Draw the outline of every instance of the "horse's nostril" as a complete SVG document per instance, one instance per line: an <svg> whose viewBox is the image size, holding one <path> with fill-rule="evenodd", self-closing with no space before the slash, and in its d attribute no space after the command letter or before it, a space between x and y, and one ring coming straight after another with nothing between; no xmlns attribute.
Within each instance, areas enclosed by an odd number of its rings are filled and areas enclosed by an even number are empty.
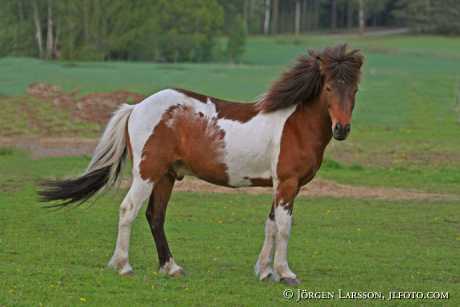
<svg viewBox="0 0 460 307"><path fill-rule="evenodd" d="M345 125L345 128L344 128L347 134L348 133L349 133L351 129L351 125L349 124Z"/></svg>
<svg viewBox="0 0 460 307"><path fill-rule="evenodd" d="M334 128L335 131L340 131L342 129L342 125L339 123L337 123Z"/></svg>

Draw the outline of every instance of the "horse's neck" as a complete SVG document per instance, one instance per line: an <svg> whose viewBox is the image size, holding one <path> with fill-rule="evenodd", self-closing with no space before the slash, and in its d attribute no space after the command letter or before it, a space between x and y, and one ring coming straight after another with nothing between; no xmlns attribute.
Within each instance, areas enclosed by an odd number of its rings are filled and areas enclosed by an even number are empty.
<svg viewBox="0 0 460 307"><path fill-rule="evenodd" d="M322 98L317 98L316 100L307 104L299 105L294 113L297 113L295 117L295 125L297 125L297 131L301 131L299 137L303 139L300 144L305 144L305 146L313 146L314 151L322 158L325 149L332 137L331 122L326 103L320 100Z"/></svg>

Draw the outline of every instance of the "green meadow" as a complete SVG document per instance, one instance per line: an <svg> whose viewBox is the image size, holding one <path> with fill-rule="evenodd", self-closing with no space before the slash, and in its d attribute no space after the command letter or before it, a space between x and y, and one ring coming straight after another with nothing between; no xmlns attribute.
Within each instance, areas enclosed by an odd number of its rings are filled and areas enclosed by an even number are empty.
<svg viewBox="0 0 460 307"><path fill-rule="evenodd" d="M269 195L174 193L169 207L166 230L175 259L187 270L187 276L178 280L158 275L156 254L146 220L142 213L134 224L130 256L135 272L134 277L122 277L105 266L111 255L116 237L118 207L124 192L111 193L77 209L51 210L39 207L35 191L37 182L40 178L78 174L88 162L88 158L49 158L31 161L25 154L12 151L3 151L0 161L0 205L0 276L0 306L74 306L78 305L149 306L167 305L174 306L278 306L292 301L283 298L282 293L286 285L257 281L253 269L263 238L264 221L268 213L271 201ZM449 300L351 300L339 299L306 301L320 306L397 306L404 304L415 306L458 306L460 293L458 259L460 217L457 202L405 202L322 198L318 199L299 198L294 209L294 221L289 250L290 265L303 281L299 288L311 291L378 291L388 297L388 291L441 291L449 293Z"/></svg>
<svg viewBox="0 0 460 307"><path fill-rule="evenodd" d="M0 135L12 138L54 136L97 138L103 127L77 120L64 111L56 109L51 101L28 97L26 87L33 82L44 82L56 85L69 92L78 90L78 95L125 90L147 95L166 87L184 87L226 99L254 100L269 87L270 83L300 55L308 50L348 42L352 48L360 48L366 57L350 138L345 142L331 142L319 178L350 185L404 189L460 196L460 39L424 36L360 37L359 36L251 37L241 64L212 63L208 64L183 63L179 64L104 62L49 62L25 58L0 58ZM42 208L37 201L36 184L42 179L80 174L89 161L89 156L31 159L28 153L0 147L0 306L127 306L189 306L277 306L294 301L283 298L284 284L257 282L253 269L263 238L264 221L269 211L270 197L265 195L195 193L178 192L173 194L166 224L166 232L175 258L188 274L184 278L172 279L157 275L157 260L150 232L142 212L134 225L130 256L136 274L129 278L121 277L106 267L115 243L118 208L125 191L112 191L79 208L54 211ZM460 201L432 199L407 201L325 198L298 198L294 211L294 222L289 249L290 265L303 282L298 288L310 291L378 291L387 296L388 291L449 291L449 299L361 300L307 300L302 303L318 306L460 306ZM32 124L24 106L31 110L39 126Z"/></svg>

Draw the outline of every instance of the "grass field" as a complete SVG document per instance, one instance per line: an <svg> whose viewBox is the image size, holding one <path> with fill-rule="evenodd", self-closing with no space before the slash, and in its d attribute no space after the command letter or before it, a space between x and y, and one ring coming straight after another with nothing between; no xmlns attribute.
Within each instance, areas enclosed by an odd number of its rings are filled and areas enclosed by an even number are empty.
<svg viewBox="0 0 460 307"><path fill-rule="evenodd" d="M326 161L318 177L346 184L373 187L394 187L460 195L460 39L423 36L358 37L354 36L309 36L303 37L250 38L242 64L193 64L44 62L33 59L8 58L0 59L0 136L18 137L67 136L98 137L102 126L77 120L63 110L56 110L52 102L26 97L26 87L33 82L46 82L57 85L68 91L78 90L80 94L127 90L147 95L167 86L185 87L224 98L250 100L266 90L270 83L295 57L309 48L318 48L346 41L365 52L366 61L350 138L344 143L333 142L328 149ZM112 193L98 198L95 204L78 209L53 212L39 208L34 186L39 179L79 174L86 166L89 157L46 158L34 161L25 153L0 147L0 306L151 305L185 305L274 306L288 302L282 297L283 285L257 282L252 270L263 239L263 223L269 209L270 197L262 195L236 195L175 192L171 202L166 229L175 258L189 273L184 279L168 279L157 275L157 260L149 230L142 214L136 222L133 233L131 260L137 275L131 278L121 278L105 267L115 242L118 209L123 193ZM290 265L302 280L301 289L328 291L346 290L399 291L449 291L449 300L360 301L352 300L310 301L313 305L330 306L385 305L460 306L460 210L458 201L378 201L371 199L303 198L296 202L292 237L290 243ZM39 129L30 122L30 113L41 124Z"/></svg>
<svg viewBox="0 0 460 307"><path fill-rule="evenodd" d="M283 285L258 282L252 272L263 238L263 223L269 209L270 196L262 196L186 193L175 193L171 202L166 229L176 260L185 267L189 275L180 279L169 279L156 274L157 260L149 230L142 213L134 225L131 253L131 261L137 274L131 278L123 278L105 267L112 251L116 234L117 216L121 193L112 194L99 198L95 204L72 210L51 211L41 208L36 202L35 183L41 177L78 173L89 160L82 158L50 158L32 161L23 154L5 151L0 160L0 172L5 175L0 178L0 264L0 305L13 306L43 306L107 305L120 306L157 305L275 306L288 301L282 297ZM296 203L293 231L290 243L290 264L303 281L300 288L315 291L336 291L340 289L353 291L449 291L449 300L425 300L385 301L385 305L396 306L402 303L415 306L458 306L460 299L458 256L460 219L457 203L441 202L388 202L368 200L300 199ZM322 306L384 305L379 301L336 300L320 302Z"/></svg>

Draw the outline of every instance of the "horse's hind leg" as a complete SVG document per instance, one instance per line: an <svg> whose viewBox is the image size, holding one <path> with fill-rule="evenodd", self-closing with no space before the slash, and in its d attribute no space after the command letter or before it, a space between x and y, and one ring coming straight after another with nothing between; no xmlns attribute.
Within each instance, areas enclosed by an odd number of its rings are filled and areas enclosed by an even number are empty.
<svg viewBox="0 0 460 307"><path fill-rule="evenodd" d="M160 272L172 276L180 276L184 274L183 269L175 263L175 262L170 251L164 230L164 222L168 203L173 187L175 181L174 177L168 174L162 177L155 186L150 198L148 207L146 211L146 215L156 246L159 260Z"/></svg>
<svg viewBox="0 0 460 307"><path fill-rule="evenodd" d="M118 270L121 275L132 274L132 268L129 263L128 256L129 245L132 223L136 217L144 201L147 199L151 192L153 187L153 183L142 180L139 176L134 176L132 184L120 207L119 216L118 234L115 251L108 265Z"/></svg>

